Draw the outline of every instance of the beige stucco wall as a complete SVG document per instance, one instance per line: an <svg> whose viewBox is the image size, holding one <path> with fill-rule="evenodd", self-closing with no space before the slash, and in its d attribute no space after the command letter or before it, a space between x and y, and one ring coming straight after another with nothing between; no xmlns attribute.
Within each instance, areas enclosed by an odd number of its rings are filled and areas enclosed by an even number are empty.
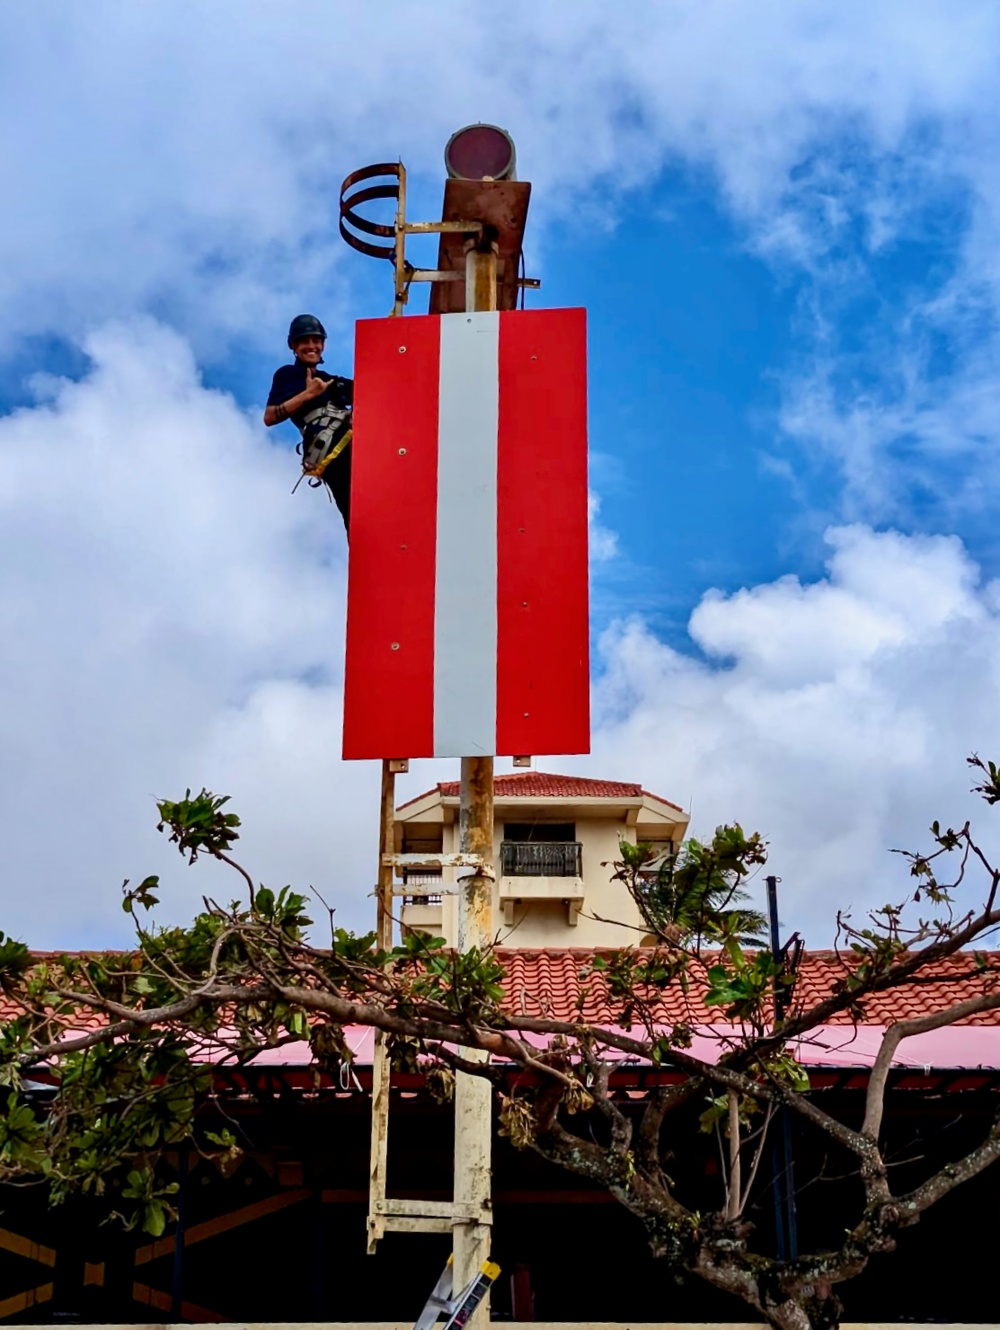
<svg viewBox="0 0 1000 1330"><path fill-rule="evenodd" d="M501 887L515 888L516 879L496 883L494 890L494 916L501 944L519 947L586 947L634 944L642 938L640 915L625 886L611 880L611 870L601 865L618 858L620 838L636 841L635 829L628 829L624 818L579 817L567 814L564 820L575 820L576 838L581 843L584 900L574 926L569 922L570 913L559 898L513 905L513 926L507 925L501 903ZM423 928L439 926L449 946L454 944L457 936L456 898L445 894L439 916L431 906L408 907L404 915L407 922ZM497 810L493 861L499 865L504 820L524 822L532 817L531 808ZM458 852L458 826L454 823L443 825L443 854ZM442 885L454 885L454 870L444 870ZM553 891L558 892L561 885L557 879L547 879ZM591 914L616 923L601 923ZM552 821L563 820L562 816L550 815Z"/></svg>

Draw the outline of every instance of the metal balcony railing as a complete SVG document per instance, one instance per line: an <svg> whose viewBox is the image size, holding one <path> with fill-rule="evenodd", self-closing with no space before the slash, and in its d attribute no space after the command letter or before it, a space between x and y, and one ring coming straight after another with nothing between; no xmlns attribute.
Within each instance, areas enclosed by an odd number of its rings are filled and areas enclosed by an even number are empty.
<svg viewBox="0 0 1000 1330"><path fill-rule="evenodd" d="M432 885L442 882L442 869L421 869L419 870L404 870L403 875L404 884L423 885ZM404 906L419 906L423 905L438 906L442 904L443 898L441 894L423 894L415 896L404 895L403 900Z"/></svg>
<svg viewBox="0 0 1000 1330"><path fill-rule="evenodd" d="M502 841L501 846L501 875L507 877L582 877L582 846L580 842L536 842Z"/></svg>

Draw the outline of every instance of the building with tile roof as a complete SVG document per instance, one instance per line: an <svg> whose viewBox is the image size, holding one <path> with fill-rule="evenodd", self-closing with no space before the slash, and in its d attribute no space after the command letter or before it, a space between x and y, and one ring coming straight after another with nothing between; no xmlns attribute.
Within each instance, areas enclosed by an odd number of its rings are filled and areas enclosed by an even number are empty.
<svg viewBox="0 0 1000 1330"><path fill-rule="evenodd" d="M671 852L685 836L689 817L676 803L645 790L640 784L529 771L496 776L494 787L495 827L494 854L497 876L494 892L494 913L503 945L521 948L564 946L618 946L637 942L643 937L639 912L624 886L613 881L608 864L619 857L619 842L649 842L661 853ZM458 852L459 782L442 782L396 809L396 853L438 855ZM401 885L413 888L403 895L402 926L443 937L450 946L456 941L455 869L415 869L400 871Z"/></svg>
<svg viewBox="0 0 1000 1330"><path fill-rule="evenodd" d="M50 1211L42 1191L0 1185L0 1322L259 1322L411 1323L442 1265L449 1239L385 1240L372 1258L365 1255L374 1035L368 1027L343 1030L356 1059L340 1073L317 1069L306 1041L270 1049L244 1066L214 1065L214 1091L204 1108L237 1133L243 1152L229 1171L195 1150L167 1159L165 1168L177 1185L182 1221L159 1240L103 1222L111 1201L92 1198ZM506 1005L525 1014L614 1026L622 1018L594 959L644 938L635 904L606 868L623 839L673 850L687 832L687 813L638 784L526 771L496 777L495 898ZM499 1317L608 1323L732 1321L746 1316L743 1306L694 1281L680 1287L651 1255L640 1225L607 1192L512 1145L493 1125L493 1256L504 1270L492 1302ZM956 1159L986 1136L1000 1095L1000 1010L900 1042L887 1087L885 1129L895 1169L914 1159ZM930 1212L889 1262L879 1261L843 1290L849 1320L943 1319L972 1322L992 1317L991 1241L999 1218L994 1171L963 1188L960 1225L946 1207ZM995 980L966 954L940 960L921 982L867 998L856 1019L843 1013L791 1047L821 1104L844 1121L860 1121L869 1073L886 1025L984 991ZM453 1109L431 1097L421 1071L393 1071L389 1171L391 1195L443 1201L452 1193ZM797 1188L824 1182L822 1201L800 1216L804 1244L834 1242L853 1212L851 1160L830 1157L829 1143L795 1121L792 1142ZM458 782L443 782L401 805L396 814L397 853L440 855L457 851ZM718 1142L698 1130L699 1099L667 1143L671 1174L690 1192L716 1196L719 1184ZM454 940L453 871L405 870L402 924ZM713 1061L735 1030L701 1000L697 976L688 993L669 989L654 1011L657 1026L691 1025L691 1052ZM636 1114L650 1094L682 1077L679 1068L615 1055L608 1085L626 1114ZM821 950L801 956L792 1003L810 1006L827 996L844 973L837 954ZM767 1236L776 1203L766 1154L752 1220ZM595 1252L602 1278L592 1277L584 1261ZM949 1264L964 1274L949 1283L938 1276ZM508 1093L520 1080L512 1065L504 1074ZM0 994L0 1021L14 1014Z"/></svg>
<svg viewBox="0 0 1000 1330"><path fill-rule="evenodd" d="M612 948L577 947L517 948L500 946L494 954L504 970L504 1004L524 1015L610 1026L616 1024L616 1006L608 990L606 973L594 969L594 960L610 956ZM959 953L940 959L921 973L920 983L900 986L864 998L859 1019L843 1011L829 1018L831 1026L879 1032L891 1023L932 1012L1000 987L1000 952ZM977 1011L935 1034L938 1057L919 1063L943 1069L974 1066L1000 1072L1000 1010ZM719 1008L703 1004L704 972L713 959L709 952L701 963L690 966L691 982L686 993L677 984L668 988L652 1009L657 1025L667 1029L682 1021L707 1030L720 1024ZM845 972L845 961L833 951L821 950L801 954L791 998L793 1010L812 1007L831 995ZM259 1065L300 1067L312 1061L308 1043L283 1045L282 1050L260 1056ZM350 1027L360 1066L371 1054L371 1031L364 1027ZM810 1045L801 1051L800 1060L815 1067L829 1062L821 1045ZM0 993L0 1021L12 1019L18 1011L9 998ZM898 1066L911 1065L909 1040L899 1045ZM81 1029L100 1024L102 1017L81 1018ZM867 1066L859 1044L856 1064ZM40 962L56 953L37 952ZM986 959L984 968L977 967L976 955ZM977 1053L974 1062L967 1059L971 1048Z"/></svg>
<svg viewBox="0 0 1000 1330"><path fill-rule="evenodd" d="M243 1150L230 1169L193 1150L166 1161L165 1174L178 1184L182 1221L159 1239L106 1221L110 1200L91 1197L51 1210L42 1190L0 1185L0 1323L308 1322L412 1324L447 1255L448 1237L387 1238L374 1257L365 1256L371 1078L371 1031L354 1028L345 1032L358 1057L346 1077L316 1072L306 1045L277 1047L247 1066L217 1068L215 1100ZM493 1136L493 1255L503 1270L494 1295L495 1314L508 1319L619 1324L743 1322L744 1306L693 1280L680 1285L651 1253L641 1225L608 1192ZM901 1236L897 1253L879 1259L841 1290L849 1322L995 1321L991 1246L1000 1214L996 1182L999 1166L977 1178ZM1000 1015L994 1011L899 1045L887 1088L885 1130L897 1182L901 1173L960 1156L984 1138L994 1118L1000 1086ZM876 1039L887 1022L973 994L989 982L968 954L938 962L927 984L870 998L860 1026L845 1020L796 1050L820 1105L844 1121L859 1121ZM432 1099L419 1072L393 1072L389 1170L393 1195L442 1201L451 1195L452 1107ZM508 1003L529 1013L613 1023L617 1016L600 973L589 974L594 948L501 949ZM855 1211L853 1164L801 1121L792 1123L802 1247L834 1243ZM698 1130L699 1100L667 1140L671 1175L687 1193L718 1197L718 1142ZM622 1059L609 1077L615 1100L630 1115L677 1070ZM825 996L842 972L834 953L806 953L799 969L797 998L809 1004ZM717 1014L676 994L660 1010L664 1024L694 1018L701 1034L722 1033ZM766 1245L772 1220L771 1155L765 1154L752 1220Z"/></svg>

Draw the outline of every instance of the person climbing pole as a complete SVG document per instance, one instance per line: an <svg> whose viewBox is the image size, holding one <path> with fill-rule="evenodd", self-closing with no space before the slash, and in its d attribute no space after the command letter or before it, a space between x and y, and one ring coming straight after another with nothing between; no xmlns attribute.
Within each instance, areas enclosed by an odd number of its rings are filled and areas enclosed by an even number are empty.
<svg viewBox="0 0 1000 1330"><path fill-rule="evenodd" d="M287 342L295 357L294 363L282 366L275 372L263 419L265 426L270 427L290 418L302 434L303 471L314 484L325 483L344 520L345 530L349 532L351 455L350 446L354 380L328 374L318 368L323 362L326 331L320 320L309 313L295 316L289 327Z"/></svg>

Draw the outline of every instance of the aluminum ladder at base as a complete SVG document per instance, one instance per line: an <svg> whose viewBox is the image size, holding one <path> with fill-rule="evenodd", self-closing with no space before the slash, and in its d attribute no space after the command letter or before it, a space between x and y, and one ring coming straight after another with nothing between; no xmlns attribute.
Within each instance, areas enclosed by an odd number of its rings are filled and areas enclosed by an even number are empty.
<svg viewBox="0 0 1000 1330"><path fill-rule="evenodd" d="M457 1297L453 1297L453 1255L450 1255L444 1270L414 1326L414 1330L433 1330L441 1314L448 1316L443 1330L458 1330L466 1325L500 1272L500 1266L491 1261L484 1262L479 1272L461 1291Z"/></svg>

